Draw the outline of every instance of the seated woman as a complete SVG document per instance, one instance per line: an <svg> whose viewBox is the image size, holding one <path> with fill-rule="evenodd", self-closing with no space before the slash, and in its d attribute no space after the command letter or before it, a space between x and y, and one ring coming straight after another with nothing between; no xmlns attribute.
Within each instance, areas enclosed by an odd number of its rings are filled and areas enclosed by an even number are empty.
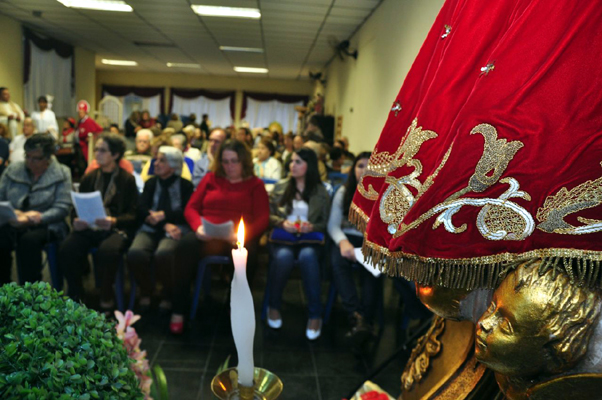
<svg viewBox="0 0 602 400"><path fill-rule="evenodd" d="M114 308L113 295L113 285L117 269L137 227L136 212L138 201L138 193L134 177L118 166L125 151L125 142L120 136L111 133L101 135L94 147L95 158L100 167L87 174L82 178L79 189L81 193L100 191L107 217L103 219L97 219L93 227L77 217L73 221L73 231L59 247L59 265L68 283L68 294L72 299L81 300L84 294L82 279L86 267L88 254L91 248L98 247L94 268L99 268L102 272L101 300L100 304L102 311L109 311Z"/></svg>
<svg viewBox="0 0 602 400"><path fill-rule="evenodd" d="M166 136L162 135L154 138L151 142L151 153L153 157L151 160L144 165L140 174L141 179L145 182L154 175L154 166L158 152L160 147L165 146L171 146L172 144L170 138ZM191 171L187 164L184 160L182 163L181 177L187 180L191 181L192 179Z"/></svg>
<svg viewBox="0 0 602 400"><path fill-rule="evenodd" d="M273 142L268 139L262 139L257 148L257 156L254 160L254 170L256 176L262 179L280 180L282 177L282 164L274 157L275 149Z"/></svg>
<svg viewBox="0 0 602 400"><path fill-rule="evenodd" d="M371 331L370 327L373 323L374 313L378 296L382 296L382 277L376 278L364 268L358 265L355 255L355 248L362 247L363 241L363 234L354 227L348 219L350 206L359 181L368 164L370 152L363 152L358 155L354 161L351 173L346 184L340 187L335 194L328 224L328 232L336 246L331 248L331 258L334 282L350 321L352 328L345 336L359 344L369 337ZM357 268L362 289L362 297L360 301L357 293L353 270L354 264Z"/></svg>
<svg viewBox="0 0 602 400"><path fill-rule="evenodd" d="M320 178L317 156L311 149L303 148L293 153L290 169L290 177L276 184L270 198L270 226L283 229L287 232L295 235L317 232L325 233L327 224L330 205L330 198ZM304 288L308 301L309 319L306 332L307 339L314 340L321 335L321 318L322 308L321 304L320 254L323 249L323 239L320 245L316 239L314 244L293 242L277 244L272 235L270 276L269 299L268 326L278 330L282 324L280 312L283 292L296 258L301 269Z"/></svg>
<svg viewBox="0 0 602 400"><path fill-rule="evenodd" d="M159 150L155 164L155 176L151 177L145 184L143 193L139 200L138 213L138 220L143 223L134 240L128 252L127 258L128 266L134 273L141 290L140 307L149 307L153 290L150 268L153 258L158 278L163 283L163 300L159 308L170 308L167 299L171 300L173 285L173 262L174 252L178 242L184 234L189 233L190 229L184 217L184 208L188 202L193 192L193 186L191 182L180 177L183 158L181 151L173 147L163 145Z"/></svg>
<svg viewBox="0 0 602 400"><path fill-rule="evenodd" d="M25 161L16 162L9 165L0 179L0 201L9 202L14 209L17 218L0 227L0 285L11 282L12 250L16 250L17 263L19 271L19 280L21 284L40 280L42 267L42 250L48 242L64 238L69 231L65 220L71 208L71 174L67 167L59 163L54 156L55 140L48 134L35 134L26 140L24 145Z"/></svg>
<svg viewBox="0 0 602 400"><path fill-rule="evenodd" d="M201 218L215 225L231 221L237 226L241 217L244 217L245 231L245 246L249 252L247 274L252 278L255 268L259 238L269 225L269 200L262 181L253 175L253 167L250 152L245 144L236 140L228 140L221 146L213 163L211 172L207 173L198 186L185 209L184 215L193 232L182 238L176 251L176 284L174 293L173 312L169 329L176 334L182 333L184 320L183 316L188 303L190 284L193 280L200 258L212 255L229 255L236 238L233 230L231 238L223 239L212 238L206 234Z"/></svg>

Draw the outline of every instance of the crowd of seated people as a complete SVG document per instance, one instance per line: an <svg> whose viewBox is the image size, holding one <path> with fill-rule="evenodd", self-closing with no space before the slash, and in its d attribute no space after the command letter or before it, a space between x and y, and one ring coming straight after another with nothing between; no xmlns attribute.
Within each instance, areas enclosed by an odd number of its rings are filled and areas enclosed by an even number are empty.
<svg viewBox="0 0 602 400"><path fill-rule="evenodd" d="M116 127L94 138L93 158L79 181L79 193L99 192L107 216L90 224L79 218L71 206L72 172L55 157L57 142L74 141L87 150L89 134L98 132L97 124L88 116L89 105L81 101L78 105L79 121L67 119L57 141L51 129L37 134L35 121L28 117L22 119L22 133L9 140L6 126L0 124L0 165L7 168L0 177L0 201L10 202L17 217L0 226L0 283L11 282L12 253L16 253L18 282L40 281L44 247L52 242L58 246L58 268L67 281L67 294L76 301L88 302L90 298L84 288L84 279L92 266L88 265L89 255L93 253L93 266L100 280L100 311L108 313L115 308L114 287L117 268L123 263L132 273L138 288L138 306L142 311L151 307L151 299L158 295L161 309L171 311L170 330L177 335L184 331L191 290L200 259L213 255L228 256L235 240L233 228L228 237L212 237L205 230L205 225L229 223L234 227L243 217L246 231L245 246L249 252L247 274L251 284L258 267L258 253L266 248L270 262L266 267L268 285L265 289L268 300L267 325L278 330L286 319L282 312L283 297L292 268L299 267L307 302L307 323L305 335L309 340L318 339L322 328L322 281L327 264L349 319L348 337L364 340L371 331L378 299L382 294L382 278L375 278L357 263L354 250L362 246L363 236L347 219L353 194L371 155L365 152L353 157L345 140L339 140L332 149L316 134L300 135L267 129L211 129L206 115L201 125L183 125L176 114L164 130L147 112L132 114L126 122L125 136ZM339 179L348 175L345 182L329 180L328 173L337 173ZM134 147L126 152L126 139L134 139ZM360 297L354 280L359 277L361 284ZM9 142L11 153L1 147Z"/></svg>

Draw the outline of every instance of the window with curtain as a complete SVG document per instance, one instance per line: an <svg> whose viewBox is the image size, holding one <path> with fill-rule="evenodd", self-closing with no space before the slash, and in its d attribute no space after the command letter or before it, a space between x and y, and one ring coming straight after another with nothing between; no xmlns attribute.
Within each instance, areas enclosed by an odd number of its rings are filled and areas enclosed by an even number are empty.
<svg viewBox="0 0 602 400"><path fill-rule="evenodd" d="M123 115L124 121L121 121L121 127L133 111L139 111L148 110L152 118L156 118L163 114L164 106L164 93L165 89L162 87L147 87L123 86L103 85L102 88L103 97L109 95L117 97L123 103Z"/></svg>
<svg viewBox="0 0 602 400"><path fill-rule="evenodd" d="M47 96L52 109L57 116L62 117L76 115L75 105L73 71L74 51L72 46L49 38L43 38L28 30L24 30L24 101L23 108L31 113L37 110L37 99L41 96Z"/></svg>
<svg viewBox="0 0 602 400"><path fill-rule="evenodd" d="M297 131L297 112L294 107L306 105L309 96L301 95L286 95L271 93L263 93L245 92L243 95L243 102L241 115L241 119L246 120L251 128L262 127L267 127L273 122L277 122L281 124L284 132Z"/></svg>
<svg viewBox="0 0 602 400"><path fill-rule="evenodd" d="M234 91L222 92L213 92L201 89L185 89L171 88L171 101L170 112L186 117L193 113L197 116L197 121L200 122L203 114L208 114L212 127L226 127L231 125L233 121L234 107Z"/></svg>
<svg viewBox="0 0 602 400"><path fill-rule="evenodd" d="M300 101L296 103L283 103L277 100L265 101L257 101L250 98L247 101L246 120L251 128L262 127L268 127L273 122L277 122L281 124L283 128L283 132L296 131L297 111L295 111L295 106L302 106L304 102Z"/></svg>
<svg viewBox="0 0 602 400"><path fill-rule="evenodd" d="M124 119L121 123L123 126L123 123L130 115L133 111L139 111L148 110L152 118L156 118L161 112L160 106L161 102L161 96L157 95L152 97L141 97L132 93L125 96L115 96L120 100L123 105L123 115ZM103 96L107 95L108 93L104 91Z"/></svg>

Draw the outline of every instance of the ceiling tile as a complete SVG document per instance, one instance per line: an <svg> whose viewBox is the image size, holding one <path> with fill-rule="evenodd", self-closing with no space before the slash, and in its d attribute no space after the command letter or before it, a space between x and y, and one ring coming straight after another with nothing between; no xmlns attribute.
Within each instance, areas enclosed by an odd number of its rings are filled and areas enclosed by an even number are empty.
<svg viewBox="0 0 602 400"><path fill-rule="evenodd" d="M0 13L16 19L42 33L96 52L98 68L131 70L123 67L111 67L100 64L101 57L133 59L140 63L135 71L175 71L165 66L165 62L197 62L203 66L197 71L184 71L188 73L201 73L218 75L251 77L247 74L237 74L231 69L235 65L270 67L269 78L290 79L307 79L307 71L321 69L333 56L333 45L349 37L383 0L152 0L125 0L135 11L131 13L118 13L67 8L55 0L0 0ZM191 8L189 3L238 7L261 7L262 19L256 20L197 16ZM264 48L265 54L220 52L219 45ZM137 46L134 42L167 43L170 47ZM43 12L41 17L33 17L34 10Z"/></svg>

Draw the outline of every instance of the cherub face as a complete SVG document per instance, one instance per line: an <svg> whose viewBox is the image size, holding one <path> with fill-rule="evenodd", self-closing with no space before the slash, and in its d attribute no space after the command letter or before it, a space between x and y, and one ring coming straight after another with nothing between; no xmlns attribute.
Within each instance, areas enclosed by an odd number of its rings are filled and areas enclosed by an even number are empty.
<svg viewBox="0 0 602 400"><path fill-rule="evenodd" d="M550 333L547 328L547 320L550 316L549 303L553 295L538 287L523 287L516 290L516 273L511 273L494 292L491 305L479 320L477 324L475 351L478 360L493 370L507 376L531 376L545 371L546 367L548 350L544 347L550 340Z"/></svg>

